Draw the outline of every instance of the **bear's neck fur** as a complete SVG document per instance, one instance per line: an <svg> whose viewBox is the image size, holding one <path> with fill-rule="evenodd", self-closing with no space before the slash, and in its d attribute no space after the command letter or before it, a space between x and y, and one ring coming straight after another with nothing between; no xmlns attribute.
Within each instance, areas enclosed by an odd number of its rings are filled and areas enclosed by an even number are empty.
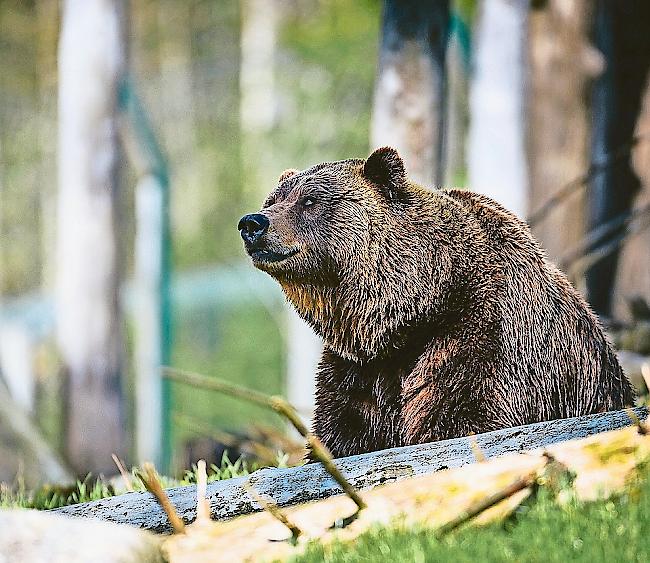
<svg viewBox="0 0 650 563"><path fill-rule="evenodd" d="M330 286L289 279L279 280L287 299L302 317L323 339L327 347L345 359L362 362L397 353L407 345L412 335L412 327L428 326L430 334L450 332L469 315L476 315L490 306L489 292L491 288L484 284L474 287L467 286L466 264L452 261L451 256L463 255L452 248L475 227L468 224L464 233L462 228L468 214L459 213L459 204L441 192L431 192L417 186L410 186L411 200L394 220L394 227L383 225L367 252L351 258L351 263L340 270L338 283ZM464 260L475 268L480 253L465 252ZM463 295L463 302L452 302L449 288L455 288L453 295ZM403 227L405 213L413 218L405 223L414 227L406 232ZM422 252L430 253L428 260L422 260ZM464 285L464 291L458 291Z"/></svg>

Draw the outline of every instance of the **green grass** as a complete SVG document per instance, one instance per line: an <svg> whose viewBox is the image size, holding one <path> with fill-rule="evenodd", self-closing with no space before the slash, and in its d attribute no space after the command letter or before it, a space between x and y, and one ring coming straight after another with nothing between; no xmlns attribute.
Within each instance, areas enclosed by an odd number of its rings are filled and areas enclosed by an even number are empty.
<svg viewBox="0 0 650 563"><path fill-rule="evenodd" d="M107 498L125 492L122 483L116 485L101 478L95 480L90 474L83 480L69 486L56 486L46 485L35 491L28 491L19 479L12 487L0 482L0 508L28 508L44 510ZM208 471L208 482L223 480L247 475L258 468L241 459L232 462L225 454L219 467L213 464ZM159 478L164 488L195 484L197 480L197 468L194 464L191 469L186 470L182 478L178 479L160 475ZM130 479L134 490L143 492L145 488L137 476L137 468L131 471ZM278 460L278 466L282 466L287 460L279 455Z"/></svg>
<svg viewBox="0 0 650 563"><path fill-rule="evenodd" d="M331 562L405 561L414 562L491 562L511 561L524 562L564 562L568 561L603 562L638 562L650 560L650 483L647 470L644 478L631 486L626 493L612 500L587 503L569 501L562 505L547 494L541 493L535 502L521 508L510 520L481 527L465 527L438 541L430 529L410 529L398 524L391 527L377 527L365 533L350 544L336 543L328 546L318 543L311 544L305 554L292 560L301 563L326 561Z"/></svg>

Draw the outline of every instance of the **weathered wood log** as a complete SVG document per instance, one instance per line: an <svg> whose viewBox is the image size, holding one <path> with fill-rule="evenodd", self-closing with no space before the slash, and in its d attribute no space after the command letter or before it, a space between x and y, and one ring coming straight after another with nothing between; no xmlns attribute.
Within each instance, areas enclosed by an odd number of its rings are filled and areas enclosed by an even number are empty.
<svg viewBox="0 0 650 563"><path fill-rule="evenodd" d="M359 489L369 489L384 483L474 463L479 451L486 458L494 458L510 453L536 449L560 442L592 435L628 426L635 422L625 410L539 423L500 430L478 435L425 444L396 448L339 459L336 463L352 484ZM249 480L259 494L270 497L280 506L288 506L341 494L341 489L319 464L310 464L305 466L282 469L262 469L247 477L215 482L208 485L207 496L210 503L212 518L221 520L259 510L259 505L253 501L242 485ZM81 517L94 517L118 523L125 523L159 532L169 532L171 528L165 515L150 493L133 493L58 509L61 513ZM196 486L167 489L167 494L181 517L188 523L196 518ZM634 413L641 421L648 417L647 408L634 408Z"/></svg>

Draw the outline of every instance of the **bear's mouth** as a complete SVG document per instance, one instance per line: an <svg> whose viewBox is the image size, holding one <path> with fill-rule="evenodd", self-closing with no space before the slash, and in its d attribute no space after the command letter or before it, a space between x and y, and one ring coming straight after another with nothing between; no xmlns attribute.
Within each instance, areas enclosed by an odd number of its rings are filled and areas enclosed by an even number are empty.
<svg viewBox="0 0 650 563"><path fill-rule="evenodd" d="M277 263L285 260L293 256L299 252L299 249L294 249L284 252L278 252L266 249L250 249L249 254L253 262L264 263Z"/></svg>

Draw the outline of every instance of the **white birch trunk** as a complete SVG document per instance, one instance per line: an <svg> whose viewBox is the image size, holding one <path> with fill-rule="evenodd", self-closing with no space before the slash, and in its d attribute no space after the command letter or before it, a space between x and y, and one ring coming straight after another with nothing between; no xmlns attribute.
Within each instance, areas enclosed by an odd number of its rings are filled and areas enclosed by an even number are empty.
<svg viewBox="0 0 650 563"><path fill-rule="evenodd" d="M525 147L525 121L526 43L529 0L483 0L480 5L480 12L474 38L474 67L470 87L470 119L467 162L468 166L469 187L473 190L490 196L521 217L526 217L528 202L528 178Z"/></svg>
<svg viewBox="0 0 650 563"><path fill-rule="evenodd" d="M118 150L116 114L118 85L125 68L125 49L122 25L122 0L66 0L64 4L62 31L59 47L59 168L57 280L57 338L68 380L66 451L72 465L80 472L114 472L111 453L123 455L125 440L120 383L122 345L119 303L118 231L116 224L116 203Z"/></svg>
<svg viewBox="0 0 650 563"><path fill-rule="evenodd" d="M277 106L277 96L275 76L275 63L280 6L277 0L241 0L240 67L239 81L240 91L240 127L242 135L243 188L250 200L258 204L268 193L278 174L272 144L268 136L274 125Z"/></svg>
<svg viewBox="0 0 650 563"><path fill-rule="evenodd" d="M443 136L445 105L445 58L449 12L448 2L444 0L428 0L417 3L401 3L395 0L389 0L384 3L383 25L378 74L375 89L370 139L372 148L389 145L397 149L405 162L409 178L417 183L430 187L441 183L444 175L443 158Z"/></svg>
<svg viewBox="0 0 650 563"><path fill-rule="evenodd" d="M242 13L242 22L240 43L241 49L240 84L240 111L241 127L244 132L269 131L274 124L276 105L275 96L275 76L274 69L277 44L278 10L277 0L243 0L241 5Z"/></svg>

